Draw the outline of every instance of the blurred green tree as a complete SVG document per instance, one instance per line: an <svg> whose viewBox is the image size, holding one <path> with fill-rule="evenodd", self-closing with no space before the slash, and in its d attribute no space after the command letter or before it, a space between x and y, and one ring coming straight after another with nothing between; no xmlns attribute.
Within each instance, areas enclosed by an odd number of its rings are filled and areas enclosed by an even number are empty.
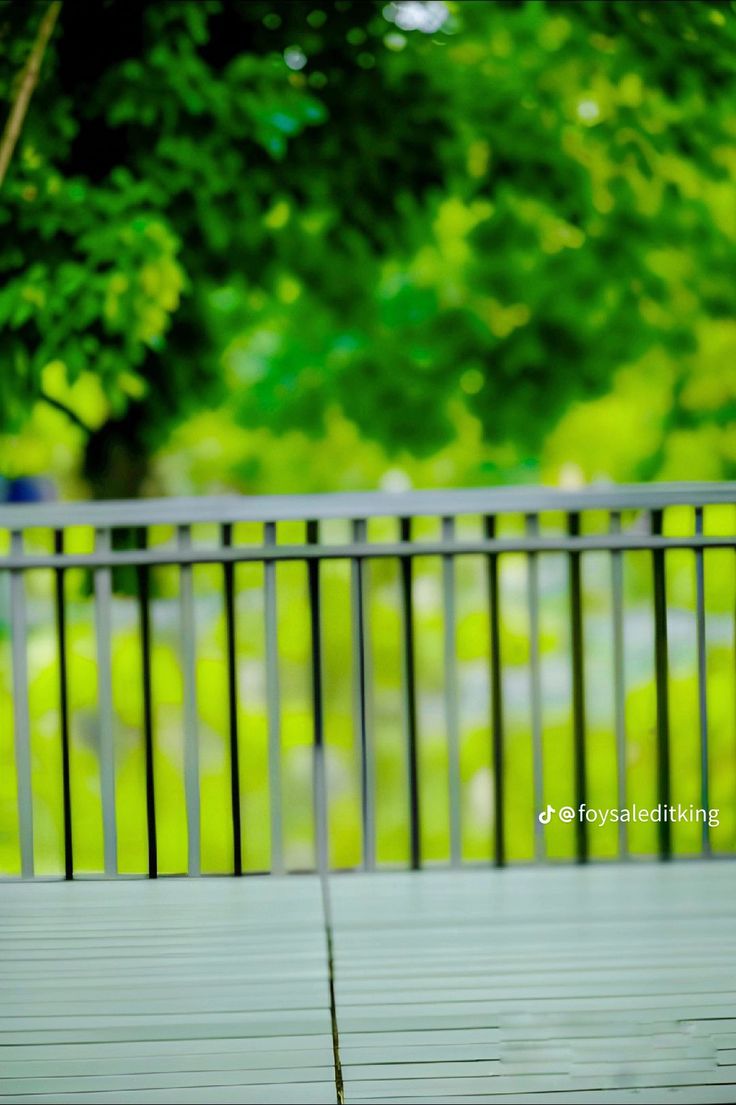
<svg viewBox="0 0 736 1105"><path fill-rule="evenodd" d="M0 432L19 428L37 403L52 403L85 429L85 470L96 495L135 495L144 480L147 457L179 420L230 393L241 425L319 432L326 411L335 406L386 448L428 453L450 439L449 403L462 396L492 441L512 440L531 450L573 399L604 392L615 370L658 348L682 366L683 380L673 388L673 422L728 417L729 403L679 403L702 326L734 315L733 254L736 236L733 98L736 63L736 15L730 2L474 2L199 2L108 0L94 5L64 4L0 199ZM0 6L0 93L8 102L47 5Z"/></svg>

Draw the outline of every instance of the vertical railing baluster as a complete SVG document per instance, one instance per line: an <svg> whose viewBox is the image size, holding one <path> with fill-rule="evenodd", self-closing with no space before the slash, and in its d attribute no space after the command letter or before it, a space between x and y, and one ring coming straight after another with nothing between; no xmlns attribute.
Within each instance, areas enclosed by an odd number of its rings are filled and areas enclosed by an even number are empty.
<svg viewBox="0 0 736 1105"><path fill-rule="evenodd" d="M224 585L224 597L226 632L226 655L230 764L230 786L233 853L233 875L238 876L243 874L242 851L242 835L240 793L239 718L235 591L235 567L233 561L226 559L223 563ZM222 525L222 546L226 549L232 548L232 525L227 523Z"/></svg>
<svg viewBox="0 0 736 1105"><path fill-rule="evenodd" d="M201 872L201 839L198 720L196 677L196 628L194 608L193 568L191 563L181 562L180 567L180 604L181 654L183 675L184 767L185 800L187 820L188 846L187 870L189 875L198 876ZM191 528L187 525L180 525L177 534L179 552L186 554L191 550Z"/></svg>
<svg viewBox="0 0 736 1105"><path fill-rule="evenodd" d="M60 733L61 745L63 830L64 850L64 869L65 879L72 880L74 871L70 757L67 647L66 622L66 609L64 588L65 578L65 570L63 566L57 566L54 571L54 582L56 629L58 661ZM57 556L64 556L64 533L61 529L54 531L54 551Z"/></svg>
<svg viewBox="0 0 736 1105"><path fill-rule="evenodd" d="M153 728L151 642L149 572L148 565L144 563L137 566L142 672L144 742L147 827L148 861L148 874L150 878L156 878L158 874L156 808L155 797L154 743ZM138 548L144 551L147 547L147 529L141 526L138 530Z"/></svg>
<svg viewBox="0 0 736 1105"><path fill-rule="evenodd" d="M627 807L627 778L625 683L624 652L623 552L619 549L612 549L611 556L612 622L613 644L613 699L617 773L617 803L619 810ZM618 825L618 853L621 858L628 853L627 823L619 818ZM613 511L610 516L610 531L613 536L621 535L621 512Z"/></svg>
<svg viewBox="0 0 736 1105"><path fill-rule="evenodd" d="M665 551L662 547L652 549L655 646L656 725L657 739L657 779L658 801L662 807L670 806L671 795L669 731L667 602L666 595ZM671 822L662 818L658 825L660 857L665 860L671 858ZM651 511L651 534L656 537L661 537L663 532L663 511L659 509Z"/></svg>
<svg viewBox="0 0 736 1105"><path fill-rule="evenodd" d="M417 719L413 607L413 564L411 551L407 550L400 560L400 575L402 618L404 704L405 725L407 742L408 792L410 826L410 865L413 870L421 867L421 831L419 789ZM403 516L400 520L400 540L407 545L411 543L411 519Z"/></svg>
<svg viewBox="0 0 736 1105"><path fill-rule="evenodd" d="M99 733L99 753L103 832L104 868L106 875L117 875L117 839L112 680L112 658L111 654L112 626L111 622L112 572L108 566L95 569L94 578L97 666ZM111 547L111 535L108 529L97 529L95 537L95 551L104 555L109 554Z"/></svg>
<svg viewBox="0 0 736 1105"><path fill-rule="evenodd" d="M581 552L574 550L568 553L569 571L571 647L572 657L572 706L575 806L578 811L586 803L586 767L584 663L581 564ZM586 862L588 858L588 843L585 818L576 816L576 855L578 862ZM576 539L580 534L580 515L572 512L568 517L568 535Z"/></svg>
<svg viewBox="0 0 736 1105"><path fill-rule="evenodd" d="M533 551L527 554L528 578L528 609L530 640L530 696L532 735L534 808L533 813L535 850L535 859L543 860L545 853L544 827L537 817L544 805L544 787L542 725L542 698L540 652L539 607L539 565L538 554ZM539 522L537 514L528 514L525 519L525 530L528 537L537 538L539 534Z"/></svg>
<svg viewBox="0 0 736 1105"><path fill-rule="evenodd" d="M282 814L281 773L281 735L277 615L276 576L276 562L269 558L264 565L264 596L266 687L268 744L269 798L271 846L271 869L274 874L284 873ZM268 549L276 546L276 523L267 521L264 528L264 544Z"/></svg>
<svg viewBox="0 0 736 1105"><path fill-rule="evenodd" d="M24 569L11 569L11 616L15 758L21 867L21 873L24 878L31 878L34 874L34 846L30 740L30 725L28 691L27 626ZM23 533L15 530L11 536L11 554L16 557L24 557Z"/></svg>
<svg viewBox="0 0 736 1105"><path fill-rule="evenodd" d="M490 642L491 728L493 783L493 851L495 866L502 867L506 861L505 834L503 697L499 589L499 553L490 551L487 560ZM485 537L490 541L496 538L496 521L494 516L486 516L484 520Z"/></svg>
<svg viewBox="0 0 736 1105"><path fill-rule="evenodd" d="M375 868L375 784L372 751L369 747L368 726L368 696L366 590L368 564L360 557L355 557L351 562L351 599L354 696L354 713L358 745L358 758L362 837L362 865L367 871ZM352 539L355 544L364 544L367 539L367 527L365 519L355 519L352 524Z"/></svg>
<svg viewBox="0 0 736 1105"><path fill-rule="evenodd" d="M445 706L448 747L448 778L450 825L450 858L452 866L458 866L462 861L462 825L460 751L456 649L457 643L456 612L455 568L454 555L445 553L442 558L443 589ZM442 539L448 543L454 540L454 518L445 516L442 520Z"/></svg>
<svg viewBox="0 0 736 1105"><path fill-rule="evenodd" d="M324 737L324 713L322 673L320 562L317 557L310 557L307 562L312 661L313 745L313 789L315 828L316 860L317 870L324 875L329 868L329 855L328 840L329 824ZM317 521L308 521L306 528L307 544L313 546L319 545L319 525Z"/></svg>
<svg viewBox="0 0 736 1105"><path fill-rule="evenodd" d="M709 754L708 731L707 686L707 651L705 605L704 552L703 547L695 549L696 587L696 624L698 680L698 702L700 749L700 798L701 806L706 812L702 827L702 850L705 855L711 852L710 832L708 813L710 801L709 794ZM703 537L703 507L695 507L695 536Z"/></svg>

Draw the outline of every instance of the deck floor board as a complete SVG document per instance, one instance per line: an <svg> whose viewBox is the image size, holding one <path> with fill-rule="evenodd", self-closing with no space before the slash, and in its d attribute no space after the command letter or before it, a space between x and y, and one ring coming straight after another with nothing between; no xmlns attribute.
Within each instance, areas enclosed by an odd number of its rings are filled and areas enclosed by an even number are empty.
<svg viewBox="0 0 736 1105"><path fill-rule="evenodd" d="M330 878L336 1016L346 1102L555 1103L733 1102L736 1098L736 863L642 864L337 875ZM5 883L0 886L0 1104L139 1102L319 1103L336 1101L325 920L317 876L279 878Z"/></svg>

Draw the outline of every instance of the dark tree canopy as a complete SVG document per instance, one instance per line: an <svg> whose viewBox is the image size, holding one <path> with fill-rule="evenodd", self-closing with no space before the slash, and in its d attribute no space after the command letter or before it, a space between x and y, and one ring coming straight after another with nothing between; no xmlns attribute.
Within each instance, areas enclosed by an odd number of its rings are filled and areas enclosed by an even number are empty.
<svg viewBox="0 0 736 1105"><path fill-rule="evenodd" d="M237 418L246 425L320 432L325 411L337 404L367 437L422 455L452 435L447 405L460 397L480 419L487 439L534 445L574 399L601 393L617 370L658 347L685 366L696 348L699 325L734 314L734 122L736 16L732 3L670 2L508 3L258 2L105 0L91 5L65 2L0 200L0 431L18 429L37 401L64 403L64 390L87 373L98 377L108 403L104 420L89 427L85 466L99 494L129 492L133 458L143 459L179 420L230 391L237 394ZM0 94L9 101L46 4L0 6ZM672 418L701 417L685 403Z"/></svg>

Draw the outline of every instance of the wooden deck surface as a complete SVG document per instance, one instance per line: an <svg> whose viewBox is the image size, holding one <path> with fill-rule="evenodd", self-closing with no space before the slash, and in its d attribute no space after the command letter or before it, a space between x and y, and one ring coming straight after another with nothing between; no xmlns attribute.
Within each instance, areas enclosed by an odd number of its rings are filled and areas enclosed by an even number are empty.
<svg viewBox="0 0 736 1105"><path fill-rule="evenodd" d="M327 929L318 877L2 884L0 888L0 1102L236 1102L313 1103L337 1101L333 1016L337 1026L338 1064L348 1102L736 1102L736 863L714 862L332 876L329 881L335 1001L331 1003Z"/></svg>

